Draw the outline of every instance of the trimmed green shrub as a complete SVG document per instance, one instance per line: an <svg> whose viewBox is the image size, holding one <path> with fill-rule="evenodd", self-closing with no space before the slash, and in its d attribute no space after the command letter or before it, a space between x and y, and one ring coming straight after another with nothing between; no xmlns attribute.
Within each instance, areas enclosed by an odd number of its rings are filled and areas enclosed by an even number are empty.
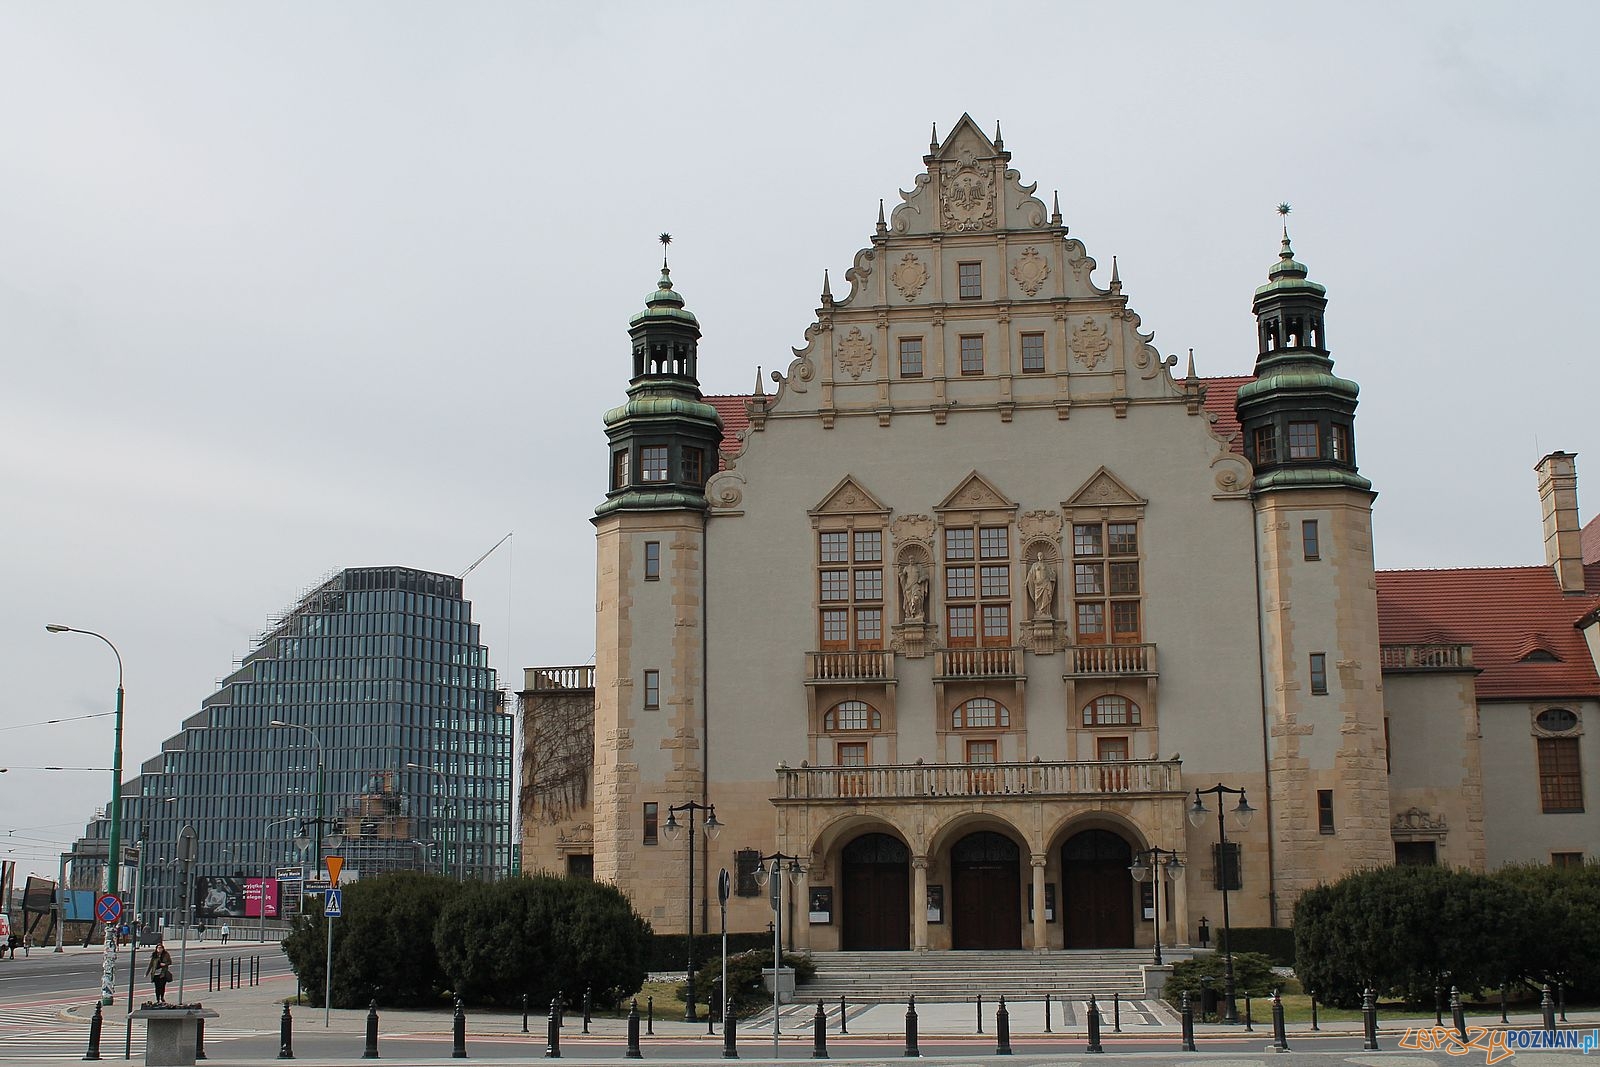
<svg viewBox="0 0 1600 1067"><path fill-rule="evenodd" d="M762 983L762 971L772 967L773 952L770 943L764 948L729 954L728 960L728 984L737 1011L742 1013L771 1003L771 995ZM721 978L721 956L717 954L710 958L696 973L696 1001L709 1007L714 986ZM784 966L794 968L797 985L807 982L816 975L816 965L809 955L785 952L782 957Z"/></svg>
<svg viewBox="0 0 1600 1067"><path fill-rule="evenodd" d="M1219 951L1175 963L1163 996L1175 1004L1183 992L1189 992L1196 1005L1202 988L1201 978L1210 978L1212 987L1220 996L1225 989L1226 957ZM1236 996L1268 996L1284 982L1272 970L1273 963L1265 954L1236 951L1233 955Z"/></svg>

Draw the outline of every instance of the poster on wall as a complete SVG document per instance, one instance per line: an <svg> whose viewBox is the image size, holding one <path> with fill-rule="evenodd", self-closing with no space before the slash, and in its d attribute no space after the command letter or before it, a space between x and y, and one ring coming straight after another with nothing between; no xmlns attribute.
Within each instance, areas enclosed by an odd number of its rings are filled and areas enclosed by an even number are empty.
<svg viewBox="0 0 1600 1067"><path fill-rule="evenodd" d="M931 924L942 924L943 920L944 900L944 887L940 885L930 885L927 890L926 911L926 921Z"/></svg>
<svg viewBox="0 0 1600 1067"><path fill-rule="evenodd" d="M1141 882L1140 886L1142 915L1145 920L1153 920L1155 916L1154 889L1153 882Z"/></svg>
<svg viewBox="0 0 1600 1067"><path fill-rule="evenodd" d="M812 887L809 896L809 920L811 924L827 925L831 923L833 904L833 892L832 887Z"/></svg>
<svg viewBox="0 0 1600 1067"><path fill-rule="evenodd" d="M244 913L246 917L257 918L275 918L279 916L279 905L278 880L270 878L247 878L244 884Z"/></svg>
<svg viewBox="0 0 1600 1067"><path fill-rule="evenodd" d="M1056 888L1055 883L1045 883L1045 903L1044 910L1046 923L1053 923L1056 919ZM1028 920L1031 924L1034 920L1034 900L1033 889L1031 884L1028 888Z"/></svg>

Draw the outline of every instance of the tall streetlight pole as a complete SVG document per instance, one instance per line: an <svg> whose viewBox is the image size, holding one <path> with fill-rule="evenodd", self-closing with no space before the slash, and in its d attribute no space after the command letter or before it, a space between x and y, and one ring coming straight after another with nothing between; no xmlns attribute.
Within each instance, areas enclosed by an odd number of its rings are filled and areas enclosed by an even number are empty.
<svg viewBox="0 0 1600 1067"><path fill-rule="evenodd" d="M120 899L118 891L120 856L121 786L124 710L124 675L122 658L118 649L109 639L98 633L59 624L47 624L46 629L51 633L76 633L97 638L111 649L117 660L118 672L115 719L115 739L108 848L107 879L106 894ZM106 924L106 937L102 964L101 1005L110 1006L114 1001L115 924Z"/></svg>
<svg viewBox="0 0 1600 1067"><path fill-rule="evenodd" d="M1163 966L1160 932L1161 904L1161 887L1163 870L1168 879L1175 882L1185 868L1175 851L1153 846L1135 854L1129 870L1134 879L1142 883L1148 877L1152 881L1153 891L1154 933L1155 937L1154 966ZM1167 857L1165 863L1161 859L1162 855Z"/></svg>
<svg viewBox="0 0 1600 1067"><path fill-rule="evenodd" d="M770 901L775 917L773 926L774 938L773 945L774 963L772 975L773 1003L773 1027L772 1034L774 1059L779 1056L779 1032L780 978L782 966L781 947L783 920L783 895L784 875L786 870L791 881L797 883L802 871L798 856L777 852L760 857L756 877L758 884L770 884ZM784 861L788 861L788 868L784 868ZM771 865L770 870L765 866L769 861Z"/></svg>
<svg viewBox="0 0 1600 1067"><path fill-rule="evenodd" d="M315 857L320 869L323 860L322 847L322 828L326 821L325 808L325 751L319 736L311 728L304 725L274 719L269 722L270 727L298 729L308 735L316 745L318 753L317 774L317 814L315 820L302 820L315 825Z"/></svg>
<svg viewBox="0 0 1600 1067"><path fill-rule="evenodd" d="M451 798L451 805L454 812L456 825L456 870L458 882L464 881L464 845L462 840L464 828L464 816L462 811L461 798ZM448 783L449 777L445 772L436 768L422 765L414 762L408 762L405 766L409 769L437 776ZM447 854L441 846L441 860Z"/></svg>
<svg viewBox="0 0 1600 1067"><path fill-rule="evenodd" d="M1237 795L1240 802L1232 809L1241 832L1245 830L1256 810L1249 805L1244 788L1234 788L1219 783L1213 787L1195 790L1195 801L1187 813L1191 824L1198 828L1209 813L1202 796L1208 794L1217 796L1217 822L1219 841L1217 868L1222 891L1225 965L1224 1023L1237 1023L1236 993L1231 940L1231 922L1229 908L1229 889L1232 876L1242 865L1242 856L1238 865L1231 861L1225 825L1222 799L1223 795Z"/></svg>
<svg viewBox="0 0 1600 1067"><path fill-rule="evenodd" d="M687 909L688 925L686 977L686 1001L685 1022L697 1022L695 995L694 932L694 904L695 870L694 855L698 842L695 830L696 812L707 812L702 829L708 840L713 839L720 833L724 825L717 820L714 805L706 805L691 800L682 804L669 806L669 816L665 828L669 839L676 840L683 830L683 825L677 821L676 814L681 811L687 812L687 856L688 872Z"/></svg>

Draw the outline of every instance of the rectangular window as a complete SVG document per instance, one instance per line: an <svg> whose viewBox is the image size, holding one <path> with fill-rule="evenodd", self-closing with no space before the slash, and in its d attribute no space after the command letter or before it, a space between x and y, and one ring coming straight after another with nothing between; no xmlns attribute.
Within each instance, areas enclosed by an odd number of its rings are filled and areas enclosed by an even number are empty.
<svg viewBox="0 0 1600 1067"><path fill-rule="evenodd" d="M882 599L882 577L883 573L881 568L863 568L855 571L855 600L878 601Z"/></svg>
<svg viewBox="0 0 1600 1067"><path fill-rule="evenodd" d="M668 448L664 446L646 446L641 449L641 473L642 481L647 482L666 481L668 476Z"/></svg>
<svg viewBox="0 0 1600 1067"><path fill-rule="evenodd" d="M869 531L857 531L854 535L855 563L861 563L882 561L882 530L871 530Z"/></svg>
<svg viewBox="0 0 1600 1067"><path fill-rule="evenodd" d="M1542 807L1544 813L1571 813L1584 811L1578 738L1554 738L1542 737L1536 739Z"/></svg>
<svg viewBox="0 0 1600 1067"><path fill-rule="evenodd" d="M882 639L882 609L867 609L863 608L856 611L856 642L858 648L869 649L880 648Z"/></svg>
<svg viewBox="0 0 1600 1067"><path fill-rule="evenodd" d="M963 262L958 264L959 286L959 298L964 299L980 299L982 295L982 275L980 262Z"/></svg>
<svg viewBox="0 0 1600 1067"><path fill-rule="evenodd" d="M1288 431L1289 459L1293 460L1316 459L1320 458L1320 452L1317 422L1289 422Z"/></svg>
<svg viewBox="0 0 1600 1067"><path fill-rule="evenodd" d="M985 599L991 597L1002 598L1010 596L1009 581L1009 566L1001 566L985 565L980 568L980 588Z"/></svg>
<svg viewBox="0 0 1600 1067"><path fill-rule="evenodd" d="M1317 801L1319 833L1325 835L1331 835L1335 833L1334 812L1334 794L1332 789L1317 790Z"/></svg>
<svg viewBox="0 0 1600 1067"><path fill-rule="evenodd" d="M974 531L970 528L952 528L945 531L945 556L947 560L970 560L974 558Z"/></svg>
<svg viewBox="0 0 1600 1067"><path fill-rule="evenodd" d="M1099 556L1103 554L1102 528L1100 524L1075 524L1074 529L1074 556Z"/></svg>
<svg viewBox="0 0 1600 1067"><path fill-rule="evenodd" d="M683 462L683 478L687 484L699 486L704 480L704 450L699 448L686 447L682 450Z"/></svg>
<svg viewBox="0 0 1600 1067"><path fill-rule="evenodd" d="M843 767L861 767L867 765L867 745L863 742L839 742L837 746L837 765Z"/></svg>
<svg viewBox="0 0 1600 1067"><path fill-rule="evenodd" d="M1322 653L1313 653L1309 658L1311 692L1316 695L1325 695L1328 691L1326 665L1326 655Z"/></svg>
<svg viewBox="0 0 1600 1067"><path fill-rule="evenodd" d="M1097 741L1096 749L1098 761L1126 761L1129 757L1128 739L1124 737L1099 737Z"/></svg>
<svg viewBox="0 0 1600 1067"><path fill-rule="evenodd" d="M983 605L984 644L993 646L1006 644L1009 637L1009 627L1010 609L1008 605Z"/></svg>
<svg viewBox="0 0 1600 1067"><path fill-rule="evenodd" d="M821 603L840 606L827 608L820 613L822 649L826 651L841 651L850 649L875 650L882 648L884 583L882 530L823 531L819 536L819 555L823 567L818 571L819 597Z"/></svg>
<svg viewBox="0 0 1600 1067"><path fill-rule="evenodd" d="M646 802L643 806L643 832L642 843L646 845L654 845L658 843L658 804L654 802Z"/></svg>
<svg viewBox="0 0 1600 1067"><path fill-rule="evenodd" d="M1022 372L1027 373L1041 373L1045 370L1044 347L1044 335L1040 333L1026 333L1021 335L1021 344Z"/></svg>
<svg viewBox="0 0 1600 1067"><path fill-rule="evenodd" d="M644 569L644 580L655 581L660 579L660 542L645 542Z"/></svg>
<svg viewBox="0 0 1600 1067"><path fill-rule="evenodd" d="M1309 561L1318 560L1320 556L1319 520L1301 520L1302 543L1304 559Z"/></svg>
<svg viewBox="0 0 1600 1067"><path fill-rule="evenodd" d="M1242 889L1242 875L1240 859L1241 847L1237 842L1220 843L1212 844L1214 873L1214 888L1220 890L1225 887L1231 891Z"/></svg>
<svg viewBox="0 0 1600 1067"><path fill-rule="evenodd" d="M1103 579L1104 565L1100 563L1076 563L1074 567L1075 591L1076 595L1091 595L1100 594L1105 591Z"/></svg>
<svg viewBox="0 0 1600 1067"><path fill-rule="evenodd" d="M849 640L849 610L828 610L821 613L823 648L846 648Z"/></svg>
<svg viewBox="0 0 1600 1067"><path fill-rule="evenodd" d="M1437 864L1437 856L1436 843L1432 841L1395 842L1395 861L1397 866L1432 866Z"/></svg>
<svg viewBox="0 0 1600 1067"><path fill-rule="evenodd" d="M822 570L821 577L820 597L823 602L845 601L849 599L849 571L844 569Z"/></svg>
<svg viewBox="0 0 1600 1067"><path fill-rule="evenodd" d="M981 527L979 533L979 541L980 557L984 559L1009 559L1008 538L1008 529L1004 527Z"/></svg>
<svg viewBox="0 0 1600 1067"><path fill-rule="evenodd" d="M981 335L965 335L960 337L960 366L962 375L977 376L984 374L984 358L983 339Z"/></svg>
<svg viewBox="0 0 1600 1067"><path fill-rule="evenodd" d="M659 709L660 692L659 681L659 670L649 669L644 672L644 708L649 709Z"/></svg>
<svg viewBox="0 0 1600 1067"><path fill-rule="evenodd" d="M1551 857L1551 865L1560 868L1575 868L1584 866L1584 852L1552 852Z"/></svg>
<svg viewBox="0 0 1600 1067"><path fill-rule="evenodd" d="M761 895L761 888L757 882L756 875L760 865L760 851L753 849L744 849L735 852L736 875L735 882L735 895L743 897L755 897Z"/></svg>
<svg viewBox="0 0 1600 1067"><path fill-rule="evenodd" d="M1277 439L1274 426L1266 426L1257 428L1254 432L1253 441L1255 456L1255 464L1267 464L1276 463L1278 459Z"/></svg>
<svg viewBox="0 0 1600 1067"><path fill-rule="evenodd" d="M1330 428L1329 449L1329 458L1337 462L1348 463L1352 461L1350 441L1350 428L1347 424L1333 423Z"/></svg>
<svg viewBox="0 0 1600 1067"><path fill-rule="evenodd" d="M1009 528L1004 526L954 527L945 529L945 592L948 643L953 647L972 647L980 642L987 647L1004 647L1010 645L1010 575ZM970 561L975 557L989 562L975 568Z"/></svg>
<svg viewBox="0 0 1600 1067"><path fill-rule="evenodd" d="M1114 594L1136 595L1140 592L1139 583L1139 563L1116 562L1109 565L1110 577L1110 591Z"/></svg>
<svg viewBox="0 0 1600 1067"><path fill-rule="evenodd" d="M626 449L613 454L612 475L612 489L620 489L628 486L630 475L630 454Z"/></svg>
<svg viewBox="0 0 1600 1067"><path fill-rule="evenodd" d="M899 355L900 375L904 378L918 378L923 376L923 338L902 338L899 342Z"/></svg>
<svg viewBox="0 0 1600 1067"><path fill-rule="evenodd" d="M946 599L971 599L974 595L974 570L972 566L952 566L946 568Z"/></svg>
<svg viewBox="0 0 1600 1067"><path fill-rule="evenodd" d="M820 535L820 554L822 563L840 563L848 561L848 553L849 541L848 534L841 532L825 532Z"/></svg>
<svg viewBox="0 0 1600 1067"><path fill-rule="evenodd" d="M973 646L975 639L975 609L970 606L952 606L948 608L949 639L952 645Z"/></svg>
<svg viewBox="0 0 1600 1067"><path fill-rule="evenodd" d="M977 764L993 764L997 762L998 748L997 742L993 740L968 740L967 745L967 762Z"/></svg>

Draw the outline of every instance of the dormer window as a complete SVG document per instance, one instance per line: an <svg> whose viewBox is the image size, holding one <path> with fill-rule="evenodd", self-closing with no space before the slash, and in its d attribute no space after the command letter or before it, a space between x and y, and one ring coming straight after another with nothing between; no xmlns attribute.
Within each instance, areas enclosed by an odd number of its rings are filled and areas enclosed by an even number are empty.
<svg viewBox="0 0 1600 1067"><path fill-rule="evenodd" d="M641 448L641 481L646 482L664 482L668 480L668 447L664 445L652 445Z"/></svg>
<svg viewBox="0 0 1600 1067"><path fill-rule="evenodd" d="M1520 662L1528 663L1545 662L1560 662L1560 658L1548 649L1536 648L1521 657ZM1572 714L1568 712L1564 714Z"/></svg>
<svg viewBox="0 0 1600 1067"><path fill-rule="evenodd" d="M628 486L630 475L630 452L625 449L613 453L612 468L612 489L620 489Z"/></svg>
<svg viewBox="0 0 1600 1067"><path fill-rule="evenodd" d="M700 486L704 480L704 460L705 454L703 448L685 447L682 452L683 479L688 485Z"/></svg>
<svg viewBox="0 0 1600 1067"><path fill-rule="evenodd" d="M1288 430L1289 459L1294 460L1317 460L1321 454L1317 422L1289 422Z"/></svg>
<svg viewBox="0 0 1600 1067"><path fill-rule="evenodd" d="M1276 463L1278 459L1277 437L1275 427L1269 425L1256 428L1253 439L1255 458L1255 462L1262 465Z"/></svg>

